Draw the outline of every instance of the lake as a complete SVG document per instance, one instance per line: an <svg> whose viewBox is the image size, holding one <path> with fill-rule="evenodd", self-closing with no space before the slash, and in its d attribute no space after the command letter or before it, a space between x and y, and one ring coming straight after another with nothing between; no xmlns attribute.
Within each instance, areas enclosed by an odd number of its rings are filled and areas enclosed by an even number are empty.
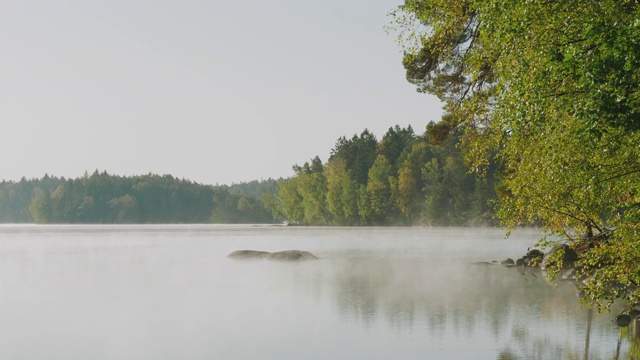
<svg viewBox="0 0 640 360"><path fill-rule="evenodd" d="M573 285L562 283L555 287L535 273L496 265L480 266L471 263L520 257L542 235L539 230L519 230L506 240L503 230L478 228L318 228L267 226L36 226L0 225L0 359L452 359L587 359L627 359L632 348L630 337L610 322L613 314L590 314L581 308ZM228 253L240 249L274 251L297 249L310 251L321 259L296 263L268 261L240 261L227 258Z"/></svg>

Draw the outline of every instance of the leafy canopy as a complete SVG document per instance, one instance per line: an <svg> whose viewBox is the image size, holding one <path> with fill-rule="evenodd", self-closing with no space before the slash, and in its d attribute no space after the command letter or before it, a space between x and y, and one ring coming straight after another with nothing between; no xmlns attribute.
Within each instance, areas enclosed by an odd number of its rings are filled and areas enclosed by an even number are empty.
<svg viewBox="0 0 640 360"><path fill-rule="evenodd" d="M616 297L626 298L630 303L639 303L640 263L640 73L640 5L638 1L601 0L530 1L514 0L408 0L391 16L405 50L404 61L408 80L417 86L418 91L434 94L444 101L447 112L440 126L444 128L463 128L465 132L462 142L467 160L480 172L494 160L503 168L499 215L504 225L511 228L522 225L539 224L551 234L564 238L585 254L577 266L582 276L590 279L585 287L586 301L601 308L607 308ZM595 247L592 240L599 235L605 240ZM592 247L583 246L590 240Z"/></svg>

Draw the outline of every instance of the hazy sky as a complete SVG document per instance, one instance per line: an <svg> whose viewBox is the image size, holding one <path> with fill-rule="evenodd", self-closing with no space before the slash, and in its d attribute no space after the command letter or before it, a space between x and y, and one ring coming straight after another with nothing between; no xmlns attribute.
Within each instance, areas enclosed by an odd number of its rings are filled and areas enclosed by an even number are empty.
<svg viewBox="0 0 640 360"><path fill-rule="evenodd" d="M0 5L0 117L2 121L0 147L0 178L10 180L51 175L74 177L99 169L117 175L168 174L208 184L237 182L270 177L289 177L292 164L301 164L318 154L325 162L338 137L358 133L368 127L379 139L391 125L412 126L416 132L423 132L427 122L440 119L441 107L436 98L420 94L405 80L400 49L382 27L389 22L388 15L402 0L207 0L76 0L1 0Z"/></svg>

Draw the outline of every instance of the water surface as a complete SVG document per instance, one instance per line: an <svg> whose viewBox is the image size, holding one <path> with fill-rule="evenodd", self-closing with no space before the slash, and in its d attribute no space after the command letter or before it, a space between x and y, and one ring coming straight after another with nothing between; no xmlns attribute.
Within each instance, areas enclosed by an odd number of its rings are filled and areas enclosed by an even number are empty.
<svg viewBox="0 0 640 360"><path fill-rule="evenodd" d="M470 265L476 261L499 260L520 255L542 235L536 230L522 230L505 240L503 230L458 228L312 228L261 226L0 226L0 359L450 359L585 359L627 359L630 346L610 320L612 314L594 315L587 334L587 312L581 308L572 285L554 287L535 274L496 266ZM314 252L321 260L298 263L229 260L226 255L238 248L271 251L298 249Z"/></svg>

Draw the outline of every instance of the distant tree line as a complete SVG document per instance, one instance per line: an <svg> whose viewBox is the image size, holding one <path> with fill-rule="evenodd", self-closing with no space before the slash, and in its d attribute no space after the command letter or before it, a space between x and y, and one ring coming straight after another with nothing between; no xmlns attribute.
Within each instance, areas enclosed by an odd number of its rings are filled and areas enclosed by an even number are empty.
<svg viewBox="0 0 640 360"><path fill-rule="evenodd" d="M39 179L30 179L22 178L19 182L5 181L0 182L0 223L97 223L101 224L120 223L272 223L277 220L262 206L261 195L266 192L275 191L277 181L272 179L231 185L214 186L201 184L167 175L118 176L96 171L92 175L86 174L80 178L68 179L47 175Z"/></svg>
<svg viewBox="0 0 640 360"><path fill-rule="evenodd" d="M471 174L458 147L462 134L453 128L431 122L424 134L416 135L411 127L402 128L397 125L389 129L379 142L367 129L349 139L345 137L338 139L327 163L323 163L318 156L301 166L294 165L295 176L279 182L276 194L263 196L265 204L275 216L292 224L317 225L423 225L441 226L494 225L494 211L490 203L496 198L496 186L498 182L495 166L489 166L486 176L479 178Z"/></svg>
<svg viewBox="0 0 640 360"><path fill-rule="evenodd" d="M494 211L491 203L496 197L496 187L499 183L495 166L488 166L486 177L478 178L471 174L457 145L461 141L462 133L442 122L429 124L424 134L416 135L411 127L402 128L397 125L389 129L379 142L368 130L350 138L342 137L338 139L327 162L323 163L318 156L300 166L293 166L295 175L287 179L254 181L229 185L205 185L167 175L119 176L97 171L74 179L46 175L42 178L0 182L0 223L85 223L108 224L131 223L271 223L279 221L302 225L418 225L441 226L494 225Z"/></svg>

